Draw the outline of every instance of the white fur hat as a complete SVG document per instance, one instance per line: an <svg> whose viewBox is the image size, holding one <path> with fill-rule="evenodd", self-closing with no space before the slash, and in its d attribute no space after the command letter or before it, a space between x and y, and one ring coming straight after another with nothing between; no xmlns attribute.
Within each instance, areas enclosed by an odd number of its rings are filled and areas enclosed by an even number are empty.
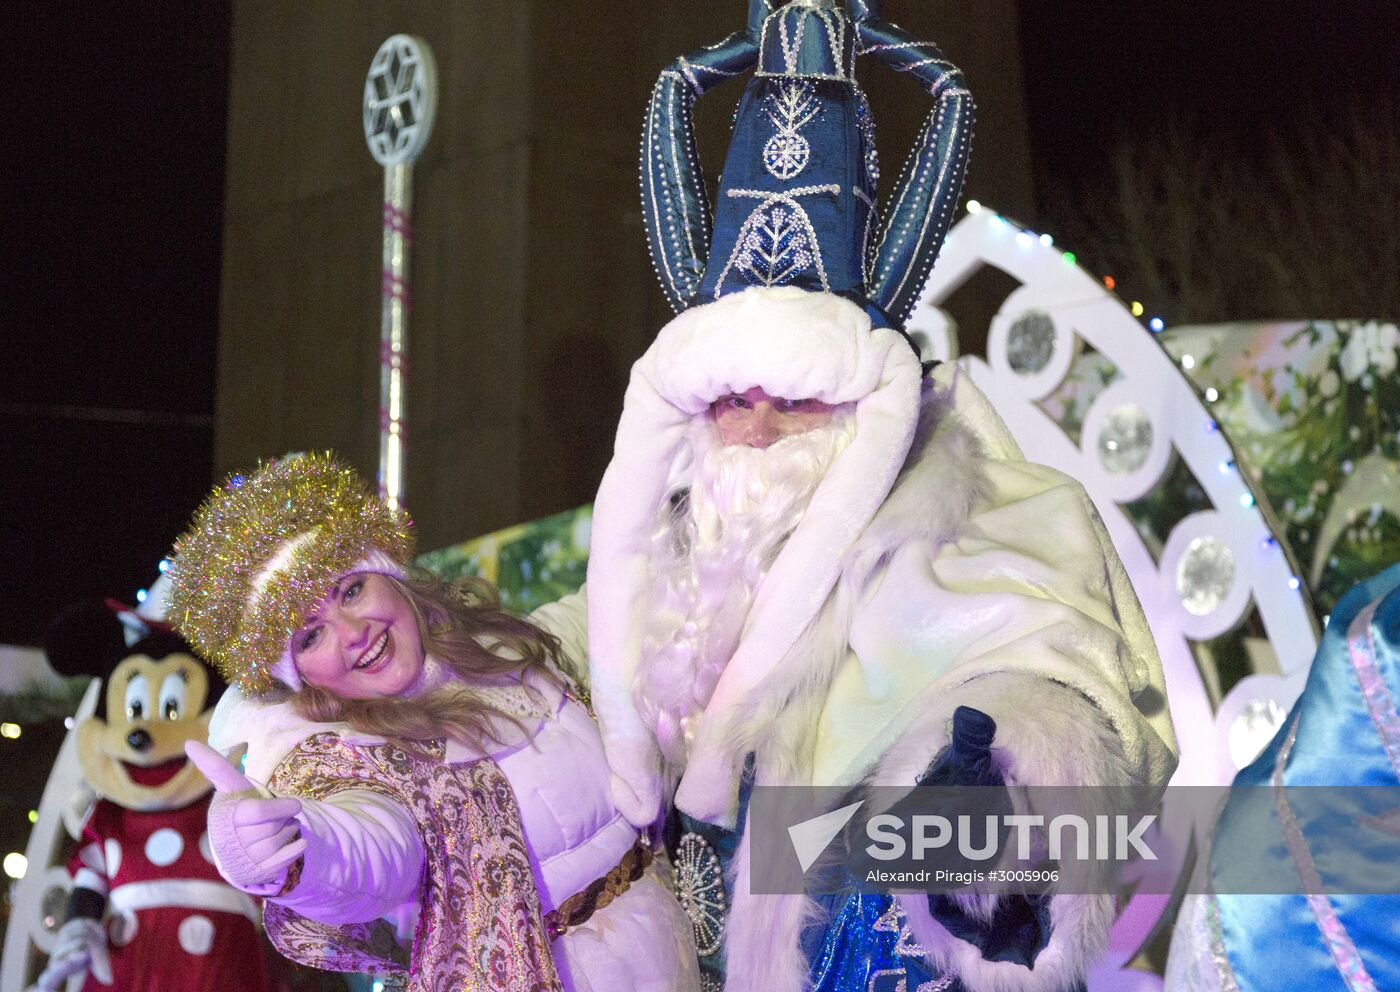
<svg viewBox="0 0 1400 992"><path fill-rule="evenodd" d="M615 801L633 823L649 823L659 814L662 798L661 758L651 728L644 725L632 701L650 585L649 553L658 512L672 491L689 483L688 424L720 396L761 386L769 395L854 404L855 435L821 480L802 519L758 589L745 636L718 683L706 711L732 706L769 672L814 617L837 580L842 555L864 529L889 492L907 456L917 421L922 367L905 338L892 328L874 327L864 309L841 296L789 287L757 287L688 309L672 320L633 369L612 460L601 483L594 509L588 574L591 689L613 772Z"/></svg>

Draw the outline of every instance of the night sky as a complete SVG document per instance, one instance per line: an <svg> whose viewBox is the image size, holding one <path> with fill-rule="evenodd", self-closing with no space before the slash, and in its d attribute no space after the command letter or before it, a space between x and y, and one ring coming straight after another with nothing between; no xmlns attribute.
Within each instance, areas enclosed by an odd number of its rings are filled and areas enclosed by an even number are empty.
<svg viewBox="0 0 1400 992"><path fill-rule="evenodd" d="M106 5L27 0L6 6L7 128L3 196L8 221L3 250L7 355L0 392L0 463L5 467L0 499L6 583L0 602L0 642L36 643L56 609L78 597L129 596L153 579L156 564L209 484L211 474L230 4L205 0L196 5Z"/></svg>
<svg viewBox="0 0 1400 992"><path fill-rule="evenodd" d="M1146 0L1107 2L1020 0L1022 61L1037 183L1070 181L1080 176L1090 185L1106 176L1106 152L1125 132L1155 131L1173 119L1192 118L1208 131L1259 147L1270 132L1286 134L1301 114L1337 118L1351 106L1383 102L1400 112L1400 18L1394 4L1369 0L1265 0L1206 2L1191 0Z"/></svg>
<svg viewBox="0 0 1400 992"><path fill-rule="evenodd" d="M3 195L8 221L3 247L7 360L0 383L4 485L0 489L0 552L8 568L0 609L0 642L36 643L56 609L77 596L130 595L152 579L154 566L210 483L230 1L208 0L192 5L105 5L11 0L6 9L7 129ZM1106 148L1126 129L1153 129L1182 111L1250 142L1300 113L1333 115L1350 101L1393 100L1400 87L1400 35L1384 1L1337 0L1315 3L1059 2L1022 0L1022 53L1037 188L1073 181L1090 190L1106 176Z"/></svg>

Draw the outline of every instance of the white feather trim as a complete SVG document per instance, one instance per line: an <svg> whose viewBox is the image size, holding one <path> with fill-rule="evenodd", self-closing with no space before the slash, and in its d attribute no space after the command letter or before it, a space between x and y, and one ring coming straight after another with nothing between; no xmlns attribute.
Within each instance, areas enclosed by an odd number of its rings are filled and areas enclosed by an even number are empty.
<svg viewBox="0 0 1400 992"><path fill-rule="evenodd" d="M948 743L953 713L958 706L970 706L990 716L997 724L993 750L1008 785L1035 786L1129 786L1135 784L1134 768L1124 756L1120 739L1100 708L1076 690L1048 678L1020 672L983 675L952 687L935 683L914 705L919 714L877 764L871 782L876 785L910 785Z"/></svg>
<svg viewBox="0 0 1400 992"><path fill-rule="evenodd" d="M809 988L809 965L800 943L801 934L808 924L818 919L821 911L814 901L802 894L758 895L750 893L750 831L746 830L731 863L728 891L733 894L732 906L725 923L725 992L801 992Z"/></svg>

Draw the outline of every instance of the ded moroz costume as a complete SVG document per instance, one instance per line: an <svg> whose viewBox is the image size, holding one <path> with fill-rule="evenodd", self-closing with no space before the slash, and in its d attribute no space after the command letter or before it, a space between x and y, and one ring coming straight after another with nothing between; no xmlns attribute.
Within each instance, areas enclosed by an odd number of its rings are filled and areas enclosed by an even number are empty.
<svg viewBox="0 0 1400 992"><path fill-rule="evenodd" d="M877 3L801 0L773 8L752 0L747 30L672 64L654 89L642 141L642 198L653 256L665 292L679 312L633 368L612 459L595 503L588 582L592 688L620 808L638 826L666 817L708 984L748 992L883 988L1053 991L1077 987L1114 916L1111 896L1055 895L1036 905L1028 938L999 934L994 899L959 937L932 916L924 896L876 897L824 906L804 895L753 895L743 810L749 789L756 785L912 785L947 747L954 710L964 705L994 719L996 772L1008 785L1164 784L1176 762L1160 664L1142 611L1092 504L1074 480L1027 461L986 401L955 364L925 370L901 328L932 265L960 192L973 106L959 73L937 49L880 20ZM682 624L661 650L655 634L667 542L685 552L684 515L704 455L695 439L715 400L759 387L771 397L812 398L847 411L850 434L757 583L716 678L695 682L693 708L679 722L638 695L658 654L703 639L703 622ZM853 74L858 55L909 73L935 100L881 223L875 220L876 159L871 114ZM712 84L756 66L738 109L712 222L692 143L691 106Z"/></svg>

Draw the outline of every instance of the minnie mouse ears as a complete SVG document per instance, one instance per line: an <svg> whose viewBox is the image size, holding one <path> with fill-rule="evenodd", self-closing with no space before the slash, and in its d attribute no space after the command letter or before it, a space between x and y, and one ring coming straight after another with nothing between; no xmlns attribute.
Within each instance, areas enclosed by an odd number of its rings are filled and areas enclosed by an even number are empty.
<svg viewBox="0 0 1400 992"><path fill-rule="evenodd" d="M136 609L114 600L77 602L64 609L49 627L44 646L50 665L61 675L105 678L120 661L134 654L144 654L157 658L175 652L194 653L189 645L164 622L141 615Z"/></svg>
<svg viewBox="0 0 1400 992"><path fill-rule="evenodd" d="M126 638L126 628L111 608L101 601L86 601L73 604L64 609L50 626L45 639L44 647L49 663L59 674L70 677L77 676L106 677L117 663L128 654L129 648Z"/></svg>

